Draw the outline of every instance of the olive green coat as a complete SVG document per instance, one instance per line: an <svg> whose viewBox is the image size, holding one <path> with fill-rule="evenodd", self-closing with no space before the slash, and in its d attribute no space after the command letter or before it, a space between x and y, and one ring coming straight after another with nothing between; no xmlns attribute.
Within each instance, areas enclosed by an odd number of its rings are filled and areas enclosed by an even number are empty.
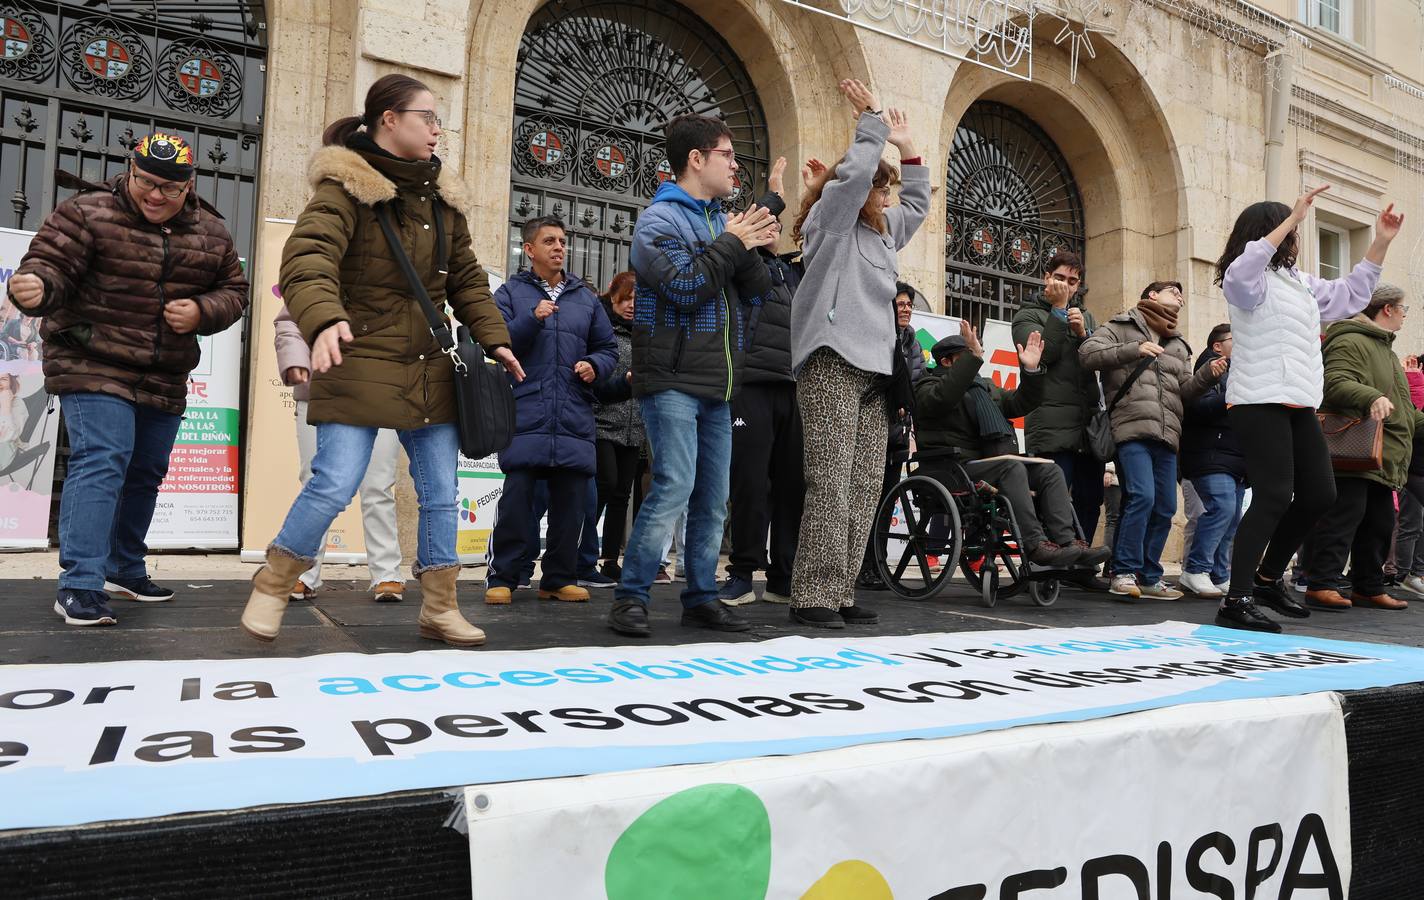
<svg viewBox="0 0 1424 900"><path fill-rule="evenodd" d="M447 304L487 352L510 343L505 324L491 297L487 276L474 255L465 214L470 202L463 184L436 161L409 161L386 155L367 140L355 149L328 145L314 154L308 175L315 191L284 247L279 286L294 321L309 344L326 328L338 322L349 322L354 341L341 347L343 363L324 373L312 373L308 418L311 423L332 423L411 430L455 420L452 362L440 349L375 216L374 205L389 201L398 235L438 310ZM440 197L448 245L448 277L436 271L436 231L432 200Z"/></svg>
<svg viewBox="0 0 1424 900"><path fill-rule="evenodd" d="M1382 395L1393 403L1393 412L1385 419L1383 437L1383 469L1374 471L1354 472L1339 471L1337 477L1356 477L1379 482L1397 490L1405 484L1412 456L1415 431L1424 426L1424 414L1414 407L1402 365L1392 349L1396 334L1381 328L1362 313L1333 324L1327 330L1322 350L1324 361L1324 391L1321 410L1367 419L1370 407Z"/></svg>

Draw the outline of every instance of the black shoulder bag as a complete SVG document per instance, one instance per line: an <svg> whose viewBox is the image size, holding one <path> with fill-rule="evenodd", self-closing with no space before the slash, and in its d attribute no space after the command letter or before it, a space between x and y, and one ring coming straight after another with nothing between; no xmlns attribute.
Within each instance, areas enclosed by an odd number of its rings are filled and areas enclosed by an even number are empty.
<svg viewBox="0 0 1424 900"><path fill-rule="evenodd" d="M501 365L486 360L483 351L462 324L452 336L448 318L437 310L392 225L388 204L382 203L375 207L376 216L397 262L400 266L440 348L454 362L454 383L460 452L468 459L475 460L503 450L510 444L514 432L515 406L512 389ZM436 235L436 266L441 275L448 277L446 235L441 206L436 198L432 198Z"/></svg>
<svg viewBox="0 0 1424 900"><path fill-rule="evenodd" d="M1116 443L1112 435L1110 416L1112 411L1135 382L1152 363L1156 357L1145 357L1129 375L1110 403L1105 404L1100 381L1099 380L1100 401L1097 409L1089 420L1086 431L1086 440L1089 452L1099 461L1105 463L1112 460L1116 453Z"/></svg>

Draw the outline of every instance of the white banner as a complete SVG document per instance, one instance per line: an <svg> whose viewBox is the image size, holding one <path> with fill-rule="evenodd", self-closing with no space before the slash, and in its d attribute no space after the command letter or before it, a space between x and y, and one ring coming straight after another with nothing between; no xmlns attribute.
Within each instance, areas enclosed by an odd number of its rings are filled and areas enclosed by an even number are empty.
<svg viewBox="0 0 1424 900"><path fill-rule="evenodd" d="M1336 695L1186 706L1106 719L931 741L882 744L795 756L467 788L473 900L531 897L600 900L679 898L847 900L1023 898L1027 900L1164 900L1175 897L1343 898L1350 882L1351 850L1345 733Z"/></svg>
<svg viewBox="0 0 1424 900"><path fill-rule="evenodd" d="M336 654L296 659L141 661L0 668L0 830L333 798L483 782L520 780L804 752L893 740L937 738L1056 721L1084 720L1183 703L1276 696L1424 681L1424 650L1164 623L1157 626L990 632L841 639L788 637L758 643L466 652L447 650L400 654Z"/></svg>
<svg viewBox="0 0 1424 900"><path fill-rule="evenodd" d="M47 548L52 495L53 470L57 452L59 421L58 407L44 390L39 318L27 316L7 299L7 283L28 248L34 232L0 228L0 549Z"/></svg>

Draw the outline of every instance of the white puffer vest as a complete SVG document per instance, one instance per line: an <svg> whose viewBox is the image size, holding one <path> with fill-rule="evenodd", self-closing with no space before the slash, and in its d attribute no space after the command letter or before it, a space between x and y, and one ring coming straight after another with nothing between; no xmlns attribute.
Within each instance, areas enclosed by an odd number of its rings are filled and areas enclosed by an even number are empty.
<svg viewBox="0 0 1424 900"><path fill-rule="evenodd" d="M1228 303L1233 342L1233 347L1226 399L1228 405L1279 404L1318 408L1323 395L1323 367L1320 334L1320 313L1317 301L1307 286L1281 268L1265 272L1266 300L1250 311Z"/></svg>

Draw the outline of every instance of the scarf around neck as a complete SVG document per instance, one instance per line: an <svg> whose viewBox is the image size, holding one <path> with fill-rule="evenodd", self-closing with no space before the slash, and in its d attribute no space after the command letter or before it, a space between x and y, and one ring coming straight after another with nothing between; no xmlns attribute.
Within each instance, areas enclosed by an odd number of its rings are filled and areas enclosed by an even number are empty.
<svg viewBox="0 0 1424 900"><path fill-rule="evenodd" d="M991 391L992 381L981 377L974 380L966 396L966 400L970 417L977 427L981 449L991 455L1000 451L1004 443L1014 437L1013 428L993 399Z"/></svg>
<svg viewBox="0 0 1424 900"><path fill-rule="evenodd" d="M1172 308L1148 298L1139 301L1138 308L1149 326L1155 334L1162 337L1177 336L1177 326L1180 307Z"/></svg>

